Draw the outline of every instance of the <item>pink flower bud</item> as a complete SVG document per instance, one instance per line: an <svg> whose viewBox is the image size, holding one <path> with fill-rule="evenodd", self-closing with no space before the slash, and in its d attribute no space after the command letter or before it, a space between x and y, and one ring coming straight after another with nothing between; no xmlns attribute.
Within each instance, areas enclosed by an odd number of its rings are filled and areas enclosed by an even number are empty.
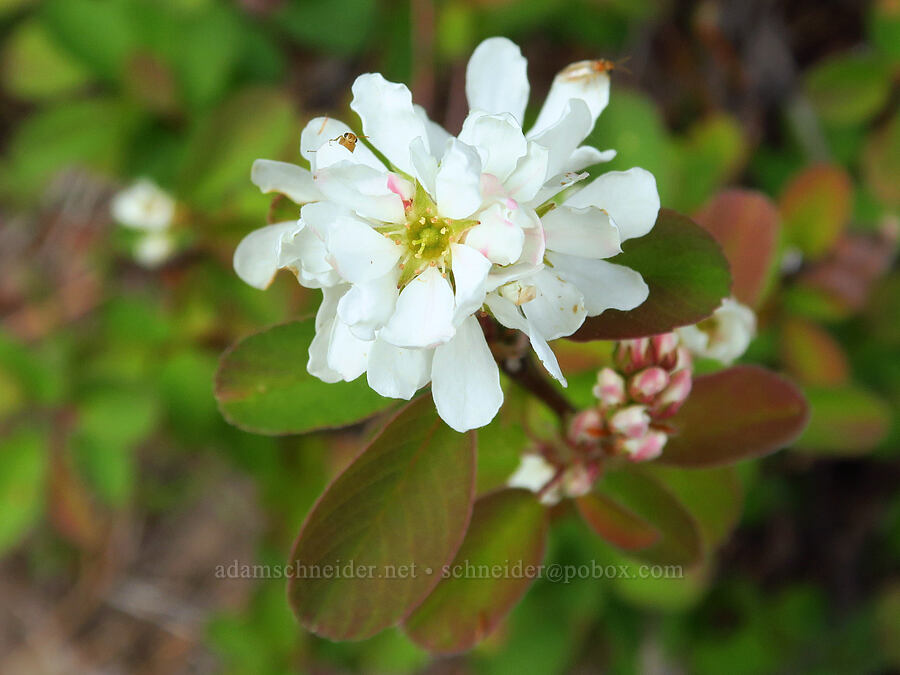
<svg viewBox="0 0 900 675"><path fill-rule="evenodd" d="M631 438L635 438L643 436L647 431L650 422L650 418L644 405L632 405L616 412L609 420L609 425L613 431Z"/></svg>
<svg viewBox="0 0 900 675"><path fill-rule="evenodd" d="M595 442L604 435L604 420L599 410L592 408L577 413L572 419L569 428L568 437L571 442L576 444L591 443Z"/></svg>
<svg viewBox="0 0 900 675"><path fill-rule="evenodd" d="M676 358L673 366L669 368L670 372L685 369L691 370L693 366L693 358L690 351L686 347L682 346L675 351Z"/></svg>
<svg viewBox="0 0 900 675"><path fill-rule="evenodd" d="M657 335L651 338L651 354L653 360L656 364L668 369L672 366L663 364L674 364L675 359L674 354L679 342L678 335L673 332Z"/></svg>
<svg viewBox="0 0 900 675"><path fill-rule="evenodd" d="M648 403L660 392L665 389L669 382L668 373L663 369L659 367L650 367L638 373L631 378L628 389L632 398L642 403Z"/></svg>
<svg viewBox="0 0 900 675"><path fill-rule="evenodd" d="M680 408L689 395L692 387L692 373L690 369L684 369L671 374L668 387L657 397L653 408L654 418L661 419L674 415Z"/></svg>
<svg viewBox="0 0 900 675"><path fill-rule="evenodd" d="M663 448L667 441L667 435L663 432L655 430L650 430L643 436L639 438L632 438L625 441L622 445L623 450L628 454L628 458L634 462L648 461L659 457Z"/></svg>
<svg viewBox="0 0 900 675"><path fill-rule="evenodd" d="M593 393L603 406L612 406L619 405L625 402L625 382L621 375L609 368L605 367L599 371L597 378L597 383L593 389Z"/></svg>
<svg viewBox="0 0 900 675"><path fill-rule="evenodd" d="M596 479L597 471L580 464L575 464L568 468L563 475L562 484L565 494L570 497L580 497L590 492Z"/></svg>
<svg viewBox="0 0 900 675"><path fill-rule="evenodd" d="M622 371L626 373L630 373L643 368L650 364L649 355L649 350L650 342L648 338L639 338L628 340L620 341L616 353L616 361Z"/></svg>

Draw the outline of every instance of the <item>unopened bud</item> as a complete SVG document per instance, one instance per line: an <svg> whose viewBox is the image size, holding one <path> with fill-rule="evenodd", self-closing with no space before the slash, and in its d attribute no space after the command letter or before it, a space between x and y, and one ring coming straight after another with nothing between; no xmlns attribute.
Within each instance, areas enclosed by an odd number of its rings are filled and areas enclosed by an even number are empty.
<svg viewBox="0 0 900 675"><path fill-rule="evenodd" d="M653 366L638 373L631 378L628 389L632 398L642 403L649 403L657 394L665 389L669 382L668 373L662 368Z"/></svg>
<svg viewBox="0 0 900 675"><path fill-rule="evenodd" d="M638 462L651 460L659 457L668 438L666 433L655 430L650 430L646 434L639 438L632 438L628 439L622 443L622 449L627 453L628 457L631 461Z"/></svg>
<svg viewBox="0 0 900 675"><path fill-rule="evenodd" d="M650 418L644 405L634 405L622 409L618 411L610 418L609 423L612 430L630 438L635 438L643 436L647 431L650 422Z"/></svg>
<svg viewBox="0 0 900 675"><path fill-rule="evenodd" d="M622 371L626 373L631 373L650 365L649 354L649 347L650 343L648 338L638 338L619 342L618 348L616 354L617 363Z"/></svg>
<svg viewBox="0 0 900 675"><path fill-rule="evenodd" d="M675 352L679 342L678 335L673 332L669 332L651 337L651 354L654 362L658 365L667 369L671 369L675 362Z"/></svg>
<svg viewBox="0 0 900 675"><path fill-rule="evenodd" d="M566 495L570 497L580 497L590 492L596 479L597 471L589 468L581 464L575 464L568 468L564 474L562 481L562 486Z"/></svg>
<svg viewBox="0 0 900 675"><path fill-rule="evenodd" d="M600 402L604 406L612 406L619 405L625 402L625 382L623 377L613 370L607 367L605 367L598 372L597 379L597 383L592 390L594 395Z"/></svg>
<svg viewBox="0 0 900 675"><path fill-rule="evenodd" d="M592 408L577 413L572 419L570 423L568 437L571 442L577 445L595 442L605 434L603 417L599 410Z"/></svg>
<svg viewBox="0 0 900 675"><path fill-rule="evenodd" d="M653 408L654 418L661 419L674 415L680 408L689 395L692 387L692 374L690 369L676 371L670 376L668 387L657 397Z"/></svg>
<svg viewBox="0 0 900 675"><path fill-rule="evenodd" d="M531 301L536 297L536 287L533 285L524 285L518 281L514 281L500 286L499 295L519 306Z"/></svg>

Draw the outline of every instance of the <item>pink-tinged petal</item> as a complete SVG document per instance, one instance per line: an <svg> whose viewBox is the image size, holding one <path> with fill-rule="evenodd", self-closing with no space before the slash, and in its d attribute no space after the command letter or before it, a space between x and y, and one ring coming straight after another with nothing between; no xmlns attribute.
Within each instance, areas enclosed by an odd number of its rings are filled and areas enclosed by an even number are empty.
<svg viewBox="0 0 900 675"><path fill-rule="evenodd" d="M586 258L609 258L621 252L619 232L607 213L593 207L575 209L565 206L557 206L542 217L547 249L574 256Z"/></svg>
<svg viewBox="0 0 900 675"><path fill-rule="evenodd" d="M647 433L650 422L650 417L645 406L641 405L633 405L619 410L612 415L609 420L609 426L615 432L631 438L638 438Z"/></svg>
<svg viewBox="0 0 900 675"><path fill-rule="evenodd" d="M509 197L523 204L529 203L534 199L545 183L549 164L549 151L543 146L528 140L526 154L519 159L515 169L503 184Z"/></svg>
<svg viewBox="0 0 900 675"><path fill-rule="evenodd" d="M650 430L645 435L640 438L627 439L622 445L623 449L628 455L630 460L635 462L648 461L655 459L660 456L668 438L666 433L654 430Z"/></svg>
<svg viewBox="0 0 900 675"><path fill-rule="evenodd" d="M524 314L534 325L537 330L545 339L550 340L570 335L580 327L586 316L583 294L579 289L559 276L555 270L544 269L536 273L531 279L537 288L537 297L523 306Z"/></svg>
<svg viewBox="0 0 900 675"><path fill-rule="evenodd" d="M597 408L589 408L578 413L573 417L569 425L567 436L570 441L576 444L592 443L598 440L605 432L603 416Z"/></svg>
<svg viewBox="0 0 900 675"><path fill-rule="evenodd" d="M409 400L417 391L428 383L431 377L432 350L399 348L379 339L374 344L370 352L367 374L367 380L370 387L382 396Z"/></svg>
<svg viewBox="0 0 900 675"><path fill-rule="evenodd" d="M454 219L463 219L471 216L482 203L481 184L481 161L475 149L453 138L447 145L435 178L435 197L439 213L443 217Z"/></svg>
<svg viewBox="0 0 900 675"><path fill-rule="evenodd" d="M659 212L660 201L654 176L646 170L639 168L633 168L626 171L614 171L603 174L570 197L565 203L571 207L580 208L592 206L606 210L619 229L623 241L645 235L653 228Z"/></svg>
<svg viewBox="0 0 900 675"><path fill-rule="evenodd" d="M492 420L502 404L503 396L499 378L499 370L488 347L479 323L474 316L469 316L460 325L453 339L435 349L432 370L432 393L438 413L449 426L460 432L484 426Z"/></svg>
<svg viewBox="0 0 900 675"><path fill-rule="evenodd" d="M403 84L389 82L379 73L368 73L358 77L352 87L353 97L350 106L361 118L364 132L369 142L380 151L397 167L408 174L416 175L409 153L410 143L419 136L428 146L428 134L424 123L413 107L411 95L407 87Z"/></svg>
<svg viewBox="0 0 900 675"><path fill-rule="evenodd" d="M572 99L567 103L560 119L555 123L543 129L538 133L532 131L526 136L531 140L547 148L551 154L548 164L548 178L564 171L567 162L577 148L590 132L593 126L593 122L587 105L579 99Z"/></svg>
<svg viewBox="0 0 900 675"><path fill-rule="evenodd" d="M456 306L455 323L459 323L467 316L475 312L483 305L485 296L485 282L491 267L491 261L474 249L466 245L456 244L451 244L451 263L455 286L455 298Z"/></svg>
<svg viewBox="0 0 900 675"><path fill-rule="evenodd" d="M309 357L306 370L312 375L327 383L335 383L343 379L340 373L328 366L328 353L331 340L332 329L337 317L336 313L338 301L349 288L348 284L323 289L323 299L316 314L315 323L315 335L309 347Z"/></svg>
<svg viewBox="0 0 900 675"><path fill-rule="evenodd" d="M498 265L508 265L518 260L522 253L525 237L525 231L513 222L508 209L499 204L495 204L479 214L480 224L473 227L466 233L465 244L478 251L491 262Z"/></svg>
<svg viewBox="0 0 900 675"><path fill-rule="evenodd" d="M672 416L678 411L689 396L693 385L692 373L688 368L676 372L670 376L669 385L656 399L653 410L654 416L658 419L664 419Z"/></svg>
<svg viewBox="0 0 900 675"><path fill-rule="evenodd" d="M310 121L302 131L300 147L301 154L309 163L314 172L321 168L325 168L340 161L363 164L379 171L385 171L386 167L368 147L362 141L358 142L352 153L338 142L345 133L354 133L350 127L341 121L326 117L317 117Z"/></svg>
<svg viewBox="0 0 900 675"><path fill-rule="evenodd" d="M350 327L351 332L357 337L364 340L374 340L376 331L384 325L393 313L399 293L397 282L399 278L399 268L395 266L385 275L367 282L354 284L338 303L337 312L341 320Z"/></svg>
<svg viewBox="0 0 900 675"><path fill-rule="evenodd" d="M296 221L288 221L267 226L256 230L245 236L236 249L233 258L233 266L238 276L246 283L256 288L264 290L271 284L278 269L280 245L282 237L294 231L301 229L301 225Z"/></svg>
<svg viewBox="0 0 900 675"><path fill-rule="evenodd" d="M610 406L619 405L625 402L625 382L622 376L608 367L604 367L598 373L597 382L592 391L593 395L598 399L603 406Z"/></svg>
<svg viewBox="0 0 900 675"><path fill-rule="evenodd" d="M628 386L629 392L634 400L643 403L648 403L658 394L666 388L669 382L669 377L667 372L662 368L654 366L641 371L630 378Z"/></svg>
<svg viewBox="0 0 900 675"><path fill-rule="evenodd" d="M348 213L344 213L334 221L328 231L325 239L329 260L342 278L353 283L360 283L374 280L387 274L396 266L402 253L402 248L389 238L377 232L367 223Z"/></svg>
<svg viewBox="0 0 900 675"><path fill-rule="evenodd" d="M548 252L545 257L553 265L554 271L567 281L575 285L583 293L587 316L597 316L607 309L629 310L638 306L646 300L649 294L649 288L639 273L633 269L601 260L589 259L552 252Z"/></svg>
<svg viewBox="0 0 900 675"><path fill-rule="evenodd" d="M532 135L540 133L558 122L565 113L565 109L570 100L577 99L584 103L589 113L590 126L585 136L589 133L600 114L609 102L610 80L608 73L603 70L596 61L583 61L569 65L555 77L547 98L530 133Z"/></svg>
<svg viewBox="0 0 900 675"><path fill-rule="evenodd" d="M322 196L321 192L315 187L311 172L299 166L284 162L262 159L258 159L253 163L251 171L251 181L264 193L279 193L283 194L296 203L301 204L321 200Z"/></svg>
<svg viewBox="0 0 900 675"><path fill-rule="evenodd" d="M516 167L519 160L527 154L527 142L521 128L512 115L508 113L488 114L482 111L472 110L464 122L458 139L475 148L481 159L483 172L495 176L502 182L506 180Z"/></svg>
<svg viewBox="0 0 900 675"><path fill-rule="evenodd" d="M476 48L469 60L466 71L466 92L469 108L490 113L510 113L521 126L530 90L527 75L527 60L522 56L520 48L509 40L501 37L494 37L485 40Z"/></svg>
<svg viewBox="0 0 900 675"><path fill-rule="evenodd" d="M361 216L384 222L399 223L405 220L404 204L401 196L389 188L388 183L391 174L373 169L367 166L343 162L314 172L315 184L328 200L351 209Z"/></svg>
<svg viewBox="0 0 900 675"><path fill-rule="evenodd" d="M452 338L456 330L453 323L455 306L453 291L449 283L436 268L430 267L410 281L400 294L394 313L386 325L379 334L379 338L399 347L410 348L431 348L448 341Z"/></svg>

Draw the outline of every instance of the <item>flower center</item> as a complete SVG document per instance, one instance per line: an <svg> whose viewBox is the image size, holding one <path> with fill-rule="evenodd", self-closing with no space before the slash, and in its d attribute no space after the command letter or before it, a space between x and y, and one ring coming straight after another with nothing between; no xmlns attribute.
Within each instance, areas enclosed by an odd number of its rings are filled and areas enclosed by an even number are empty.
<svg viewBox="0 0 900 675"><path fill-rule="evenodd" d="M451 254L450 245L457 242L467 230L479 222L475 220L455 220L441 217L434 202L421 185L417 183L415 196L406 205L406 223L387 225L377 229L405 249L401 256L399 265L401 272L397 287L401 288L428 267L437 267L446 278L451 262Z"/></svg>

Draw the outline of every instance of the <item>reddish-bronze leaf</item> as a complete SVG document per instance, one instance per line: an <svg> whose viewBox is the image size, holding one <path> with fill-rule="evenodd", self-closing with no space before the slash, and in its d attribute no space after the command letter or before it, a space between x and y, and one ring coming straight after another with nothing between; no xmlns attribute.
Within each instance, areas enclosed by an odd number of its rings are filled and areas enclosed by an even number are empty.
<svg viewBox="0 0 900 675"><path fill-rule="evenodd" d="M525 593L538 575L544 551L547 529L547 510L537 502L533 494L522 490L503 490L485 496L476 502L470 527L453 563L435 572L443 578L431 595L406 619L405 630L412 640L432 653L445 654L468 650L489 635Z"/></svg>
<svg viewBox="0 0 900 675"><path fill-rule="evenodd" d="M577 499L576 502L581 515L597 534L610 543L626 551L635 551L647 548L657 542L660 537L659 530L627 508L604 495L594 492Z"/></svg>
<svg viewBox="0 0 900 675"><path fill-rule="evenodd" d="M814 323L801 318L789 317L783 323L780 348L781 357L788 372L802 383L808 385L834 386L846 383L849 377L849 367L846 354L841 346L825 329Z"/></svg>
<svg viewBox="0 0 900 675"><path fill-rule="evenodd" d="M690 397L671 422L677 431L668 441L658 462L666 464L694 467L718 466L768 454L791 444L805 428L809 415L807 403L799 388L782 377L757 366L744 365L695 378Z"/></svg>
<svg viewBox="0 0 900 675"><path fill-rule="evenodd" d="M852 181L846 171L839 166L822 164L807 168L792 178L785 188L779 200L779 206L788 243L799 248L809 257L817 258L829 251L842 232L849 217L852 204Z"/></svg>
<svg viewBox="0 0 900 675"><path fill-rule="evenodd" d="M293 577L288 585L289 600L301 623L310 631L335 640L362 640L401 621L433 588L440 578L431 572L450 562L461 544L469 521L474 495L475 461L475 435L452 432L437 416L429 396L422 396L405 406L361 454L333 482L309 513L295 544L291 559Z"/></svg>
<svg viewBox="0 0 900 675"><path fill-rule="evenodd" d="M731 189L718 194L696 215L696 221L711 233L720 245L731 267L733 281L732 294L743 303L754 307L760 300L772 267L778 237L780 216L774 203L762 193L749 190Z"/></svg>

